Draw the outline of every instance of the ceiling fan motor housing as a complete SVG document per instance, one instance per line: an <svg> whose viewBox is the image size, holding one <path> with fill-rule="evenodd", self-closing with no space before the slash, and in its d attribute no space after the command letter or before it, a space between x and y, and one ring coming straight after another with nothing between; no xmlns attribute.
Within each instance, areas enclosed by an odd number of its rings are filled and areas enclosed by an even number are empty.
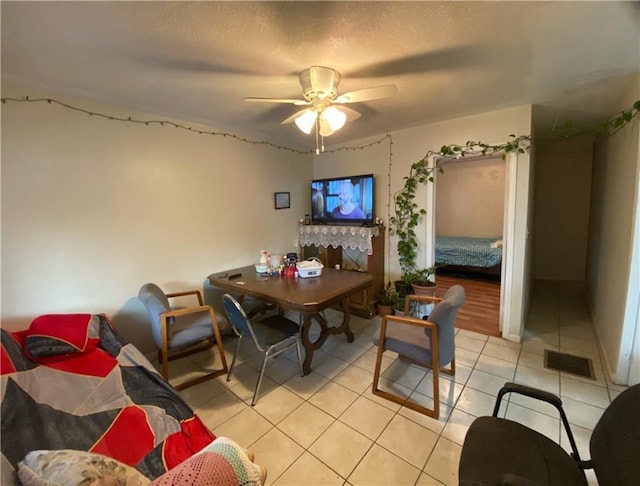
<svg viewBox="0 0 640 486"><path fill-rule="evenodd" d="M319 66L313 66L298 73L305 100L311 101L316 98L325 99L334 99L337 95L339 82L341 77L339 72L327 67Z"/></svg>

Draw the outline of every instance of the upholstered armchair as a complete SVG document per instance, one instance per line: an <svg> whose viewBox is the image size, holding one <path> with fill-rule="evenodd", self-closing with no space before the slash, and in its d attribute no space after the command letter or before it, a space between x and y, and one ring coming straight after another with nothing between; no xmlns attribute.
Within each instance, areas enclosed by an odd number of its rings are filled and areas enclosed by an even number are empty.
<svg viewBox="0 0 640 486"><path fill-rule="evenodd" d="M168 364L169 360L183 357L187 355L217 346L222 364L222 368L179 384L175 388L179 390L192 386L217 376L227 373L228 369L215 312L212 306L204 304L200 290L189 290L165 294L155 283L146 283L140 288L138 296L145 306L151 321L151 329L154 342L158 350L158 359L162 367L162 374L165 380L169 382L169 373ZM193 295L198 301L198 306L173 309L168 299Z"/></svg>
<svg viewBox="0 0 640 486"><path fill-rule="evenodd" d="M405 316L389 315L382 318L379 336L374 336L373 342L378 348L372 388L373 394L377 395L423 414L436 418L439 417L439 371L455 375L455 321L458 310L465 300L465 289L459 285L455 285L448 289L442 298L410 294L405 298ZM382 357L385 350L397 353L400 359L429 368L433 374L433 409L429 408L410 400L379 388L379 382ZM427 320L411 316L412 310L421 304L436 303ZM450 364L449 370L443 368Z"/></svg>

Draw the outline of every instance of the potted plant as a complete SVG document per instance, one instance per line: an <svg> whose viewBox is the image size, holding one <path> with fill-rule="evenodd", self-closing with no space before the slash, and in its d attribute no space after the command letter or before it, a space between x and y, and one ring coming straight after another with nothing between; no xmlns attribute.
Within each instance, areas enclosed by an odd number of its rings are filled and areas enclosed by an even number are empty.
<svg viewBox="0 0 640 486"><path fill-rule="evenodd" d="M394 195L394 206L395 214L389 219L390 227L390 233L397 237L397 245L398 259L401 271L401 277L404 282L404 275L414 271L416 266L418 240L415 230L426 212L425 208L420 208L414 201L417 189L419 185L433 180L433 168L428 167L427 160L423 159L411 165L410 172L404 179L404 187Z"/></svg>
<svg viewBox="0 0 640 486"><path fill-rule="evenodd" d="M418 295L435 295L436 285L434 278L436 270L440 265L434 265L428 268L418 269L416 268L411 271L406 272L402 275L402 279L405 284L410 285L414 293Z"/></svg>
<svg viewBox="0 0 640 486"><path fill-rule="evenodd" d="M411 293L422 295L434 295L437 287L435 280L436 270L441 267L446 266L446 264L440 263L427 268L422 269L414 268L403 273L400 280L394 282L398 296L404 297Z"/></svg>
<svg viewBox="0 0 640 486"><path fill-rule="evenodd" d="M398 298L403 297L405 297L412 292L412 289L410 283L405 282L402 278L398 280L395 280L393 283L395 287L396 295L397 293Z"/></svg>
<svg viewBox="0 0 640 486"><path fill-rule="evenodd" d="M376 305L378 313L382 316L392 314L395 305L398 297L394 287L391 282L388 282L386 286L384 286L376 296Z"/></svg>
<svg viewBox="0 0 640 486"><path fill-rule="evenodd" d="M398 259L401 271L400 281L396 282L396 287L399 293L404 296L411 291L415 292L414 284L427 286L431 276L435 273L435 267L424 269L417 269L418 241L415 230L426 212L425 208L420 208L414 201L418 186L427 182L432 182L434 168L429 167L426 157L411 165L409 176L404 177L404 187L394 195L394 204L395 214L390 219L390 233L397 235L397 245Z"/></svg>
<svg viewBox="0 0 640 486"><path fill-rule="evenodd" d="M394 314L397 315L404 315L404 310L406 299L406 297L398 297L395 304L394 310Z"/></svg>

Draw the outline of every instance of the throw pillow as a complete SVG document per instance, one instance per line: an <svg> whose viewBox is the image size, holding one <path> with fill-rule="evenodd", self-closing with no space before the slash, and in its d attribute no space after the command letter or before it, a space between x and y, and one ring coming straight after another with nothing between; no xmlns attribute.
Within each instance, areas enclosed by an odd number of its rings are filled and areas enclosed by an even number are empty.
<svg viewBox="0 0 640 486"><path fill-rule="evenodd" d="M33 320L27 332L25 349L28 355L35 359L74 353L82 353L95 350L99 342L99 320L97 315L85 314L49 314L40 316Z"/></svg>
<svg viewBox="0 0 640 486"><path fill-rule="evenodd" d="M149 485L149 479L133 468L108 457L98 454L83 451L69 450L39 450L29 452L22 461L18 462L18 477L23 486L141 486Z"/></svg>

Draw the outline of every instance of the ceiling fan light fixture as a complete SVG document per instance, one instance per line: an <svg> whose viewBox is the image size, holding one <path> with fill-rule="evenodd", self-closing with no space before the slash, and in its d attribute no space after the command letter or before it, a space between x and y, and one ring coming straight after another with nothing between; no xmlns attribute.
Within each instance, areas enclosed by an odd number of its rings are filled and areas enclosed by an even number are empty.
<svg viewBox="0 0 640 486"><path fill-rule="evenodd" d="M327 121L333 133L343 127L346 121L347 117L346 113L333 106L329 106L322 112L320 116L321 120L324 119Z"/></svg>
<svg viewBox="0 0 640 486"><path fill-rule="evenodd" d="M301 114L295 118L295 124L300 130L306 134L310 134L314 127L317 116L317 112L313 110L306 110Z"/></svg>
<svg viewBox="0 0 640 486"><path fill-rule="evenodd" d="M318 120L319 129L319 133L322 137L326 137L331 135L335 132L330 125L329 121L321 115Z"/></svg>
<svg viewBox="0 0 640 486"><path fill-rule="evenodd" d="M338 87L342 76L339 72L331 68L323 66L312 66L299 72L299 81L303 91L303 99L245 97L245 101L258 102L283 103L309 107L293 113L280 123L285 124L294 123L302 132L308 135L313 131L316 137L316 153L321 152L319 140L331 135L342 128L346 122L355 120L362 115L358 111L343 105L353 103L357 103L375 100L392 96L397 93L396 85L389 85L366 88L344 93L338 97Z"/></svg>

